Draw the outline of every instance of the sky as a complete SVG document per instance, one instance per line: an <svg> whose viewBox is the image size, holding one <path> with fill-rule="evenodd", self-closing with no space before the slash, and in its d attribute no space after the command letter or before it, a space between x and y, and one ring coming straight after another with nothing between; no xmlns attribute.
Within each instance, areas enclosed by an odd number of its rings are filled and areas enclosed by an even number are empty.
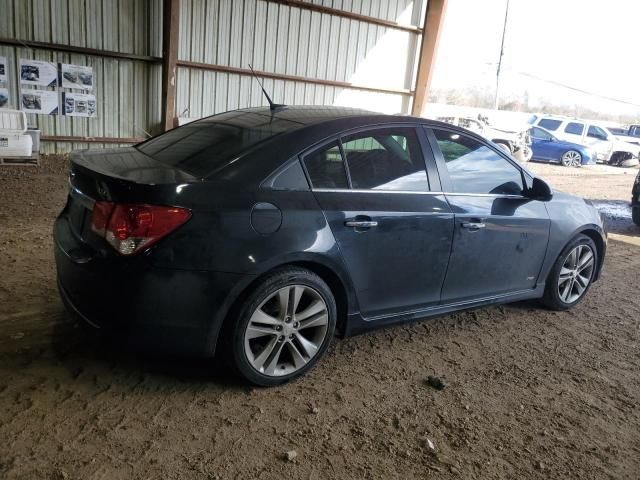
<svg viewBox="0 0 640 480"><path fill-rule="evenodd" d="M614 109L623 112L640 109L575 93L563 88L522 75L522 73L568 85L604 96L613 97L640 105L640 58L636 52L640 41L637 34L640 27L640 0L510 0L501 79L501 90L506 95L528 89L530 96L561 102L588 102L590 107ZM432 84L433 88L459 88L483 86L493 91L503 25L506 0L449 0Z"/></svg>

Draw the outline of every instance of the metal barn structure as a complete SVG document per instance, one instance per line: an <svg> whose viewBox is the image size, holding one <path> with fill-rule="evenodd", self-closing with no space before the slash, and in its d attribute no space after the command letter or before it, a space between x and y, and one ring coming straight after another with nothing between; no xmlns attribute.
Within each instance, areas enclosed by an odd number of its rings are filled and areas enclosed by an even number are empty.
<svg viewBox="0 0 640 480"><path fill-rule="evenodd" d="M0 57L7 57L9 105L20 109L21 80L18 71L20 58L89 66L94 69L96 105L96 118L79 118L60 115L28 115L30 125L42 129L42 153L64 152L76 148L133 143L181 123L227 110L266 104L249 71L250 63L276 102L291 104L332 104L360 107L392 113L421 113L426 97L447 0L41 0L0 0Z"/></svg>

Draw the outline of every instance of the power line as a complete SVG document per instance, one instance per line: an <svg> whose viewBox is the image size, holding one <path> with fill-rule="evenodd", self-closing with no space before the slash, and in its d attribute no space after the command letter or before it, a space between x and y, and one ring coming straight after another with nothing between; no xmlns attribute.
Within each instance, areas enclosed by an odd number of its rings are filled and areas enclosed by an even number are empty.
<svg viewBox="0 0 640 480"><path fill-rule="evenodd" d="M509 69L514 73L557 86L580 93L610 101L612 101L623 104L635 107L640 108L640 104L635 103L628 101L615 98L592 92L559 82L554 80L546 79L530 73L513 70Z"/></svg>

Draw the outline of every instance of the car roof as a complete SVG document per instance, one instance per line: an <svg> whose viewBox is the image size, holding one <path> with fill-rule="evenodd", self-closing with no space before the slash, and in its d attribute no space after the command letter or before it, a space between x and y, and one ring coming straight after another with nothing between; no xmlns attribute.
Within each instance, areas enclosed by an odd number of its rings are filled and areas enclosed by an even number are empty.
<svg viewBox="0 0 640 480"><path fill-rule="evenodd" d="M249 117L264 116L268 124L272 123L267 119L273 119L273 125L285 122L278 132L246 151L239 159L211 172L207 177L223 177L220 172L232 164L235 171L229 178L251 178L261 181L293 156L313 148L331 139L361 128L374 127L382 127L386 125L403 124L423 125L444 128L466 134L482 141L487 140L468 130L444 122L401 114L391 115L354 108L334 106L288 106L271 111L268 107L248 108L225 113L236 117L234 121L243 122L242 113ZM200 122L215 121L216 115L197 121Z"/></svg>
<svg viewBox="0 0 640 480"><path fill-rule="evenodd" d="M297 123L301 128L308 126L317 125L339 120L351 120L360 119L365 123L369 120L380 120L382 117L387 122L397 121L402 122L427 121L425 118L413 117L403 114L386 114L369 110L349 107L321 105L296 105L280 107L272 111L269 107L256 107L241 109L234 111L240 113L257 114Z"/></svg>

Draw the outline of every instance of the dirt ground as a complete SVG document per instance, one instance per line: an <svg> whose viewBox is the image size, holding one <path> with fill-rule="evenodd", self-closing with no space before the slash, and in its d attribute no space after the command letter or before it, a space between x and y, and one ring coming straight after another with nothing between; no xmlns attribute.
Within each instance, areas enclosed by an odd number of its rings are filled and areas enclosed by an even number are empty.
<svg viewBox="0 0 640 480"><path fill-rule="evenodd" d="M604 275L577 309L562 313L548 311L531 302L465 312L336 341L322 362L306 378L277 389L254 389L235 383L215 362L136 354L87 333L66 317L56 291L51 238L52 221L64 204L67 188L64 163L52 159L39 168L0 167L0 478L108 479L161 478L217 479L475 478L640 479L640 229L631 225L628 200L636 171L600 166L577 169L531 164L531 168L557 188L594 199L611 217L612 230ZM429 374L442 378L446 386L439 392L425 383ZM286 453L295 450L297 457L288 461Z"/></svg>

